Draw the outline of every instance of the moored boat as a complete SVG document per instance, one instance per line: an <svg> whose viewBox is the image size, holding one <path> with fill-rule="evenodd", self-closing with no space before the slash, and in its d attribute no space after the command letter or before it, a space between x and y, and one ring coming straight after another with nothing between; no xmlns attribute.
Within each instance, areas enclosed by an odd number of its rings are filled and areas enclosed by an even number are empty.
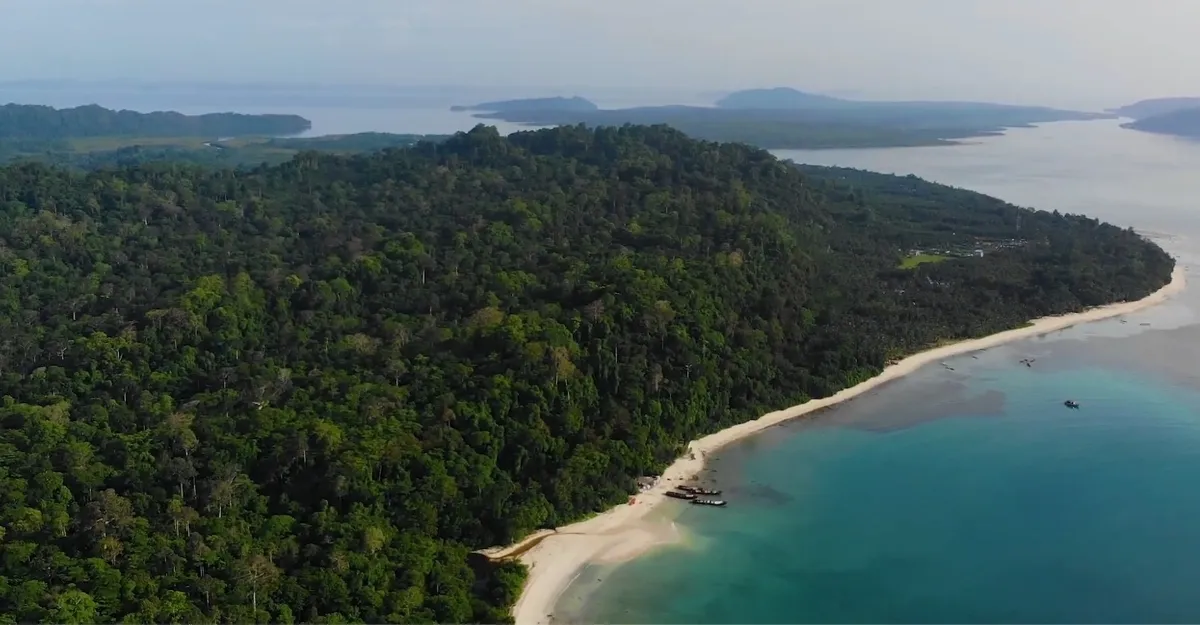
<svg viewBox="0 0 1200 625"><path fill-rule="evenodd" d="M702 505L711 506L721 507L727 505L727 502L723 500L709 499L693 499L690 503L698 505Z"/></svg>
<svg viewBox="0 0 1200 625"><path fill-rule="evenodd" d="M675 491L669 491L664 494L668 497L677 498L675 499L696 500L696 495L692 493L683 492Z"/></svg>
<svg viewBox="0 0 1200 625"><path fill-rule="evenodd" d="M708 489L696 486L682 485L676 488L681 491L698 495L721 495L721 490Z"/></svg>

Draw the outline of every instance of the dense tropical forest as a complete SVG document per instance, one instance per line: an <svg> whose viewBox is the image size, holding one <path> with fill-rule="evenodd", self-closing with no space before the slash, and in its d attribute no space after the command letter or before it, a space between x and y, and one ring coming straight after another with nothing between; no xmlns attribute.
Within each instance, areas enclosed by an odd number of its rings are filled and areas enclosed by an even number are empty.
<svg viewBox="0 0 1200 625"><path fill-rule="evenodd" d="M6 104L0 106L0 140L40 141L82 137L118 136L135 137L206 137L213 138L248 135L291 135L307 131L311 126L311 121L296 115L253 115L234 113L215 113L199 115L186 115L176 112L158 112L144 113L126 110L112 110L96 105L88 105L61 109L40 105Z"/></svg>
<svg viewBox="0 0 1200 625"><path fill-rule="evenodd" d="M419 141L438 141L446 139L446 135L424 135L367 132L351 134L296 138L246 137L221 140L190 137L133 138L125 137L78 138L52 141L0 141L0 162L33 161L71 169L82 170L132 166L155 162L183 163L206 166L239 168L286 162L302 151L316 151L338 153L355 153L410 146Z"/></svg>
<svg viewBox="0 0 1200 625"><path fill-rule="evenodd" d="M1032 318L1145 295L1167 282L1174 260L1135 233L1087 218L1021 209L995 199L906 177L791 166L756 148L695 141L667 127L587 128L573 126L501 137L492 127L368 155L302 153L285 164L239 171L167 163L82 173L27 163L0 169L0 603L4 622L505 622L525 575L519 564L486 565L467 554L602 509L626 498L636 476L661 471L691 439L777 408L829 394L878 373L887 361L937 343L1015 327ZM941 263L904 263L915 252L941 255Z"/></svg>

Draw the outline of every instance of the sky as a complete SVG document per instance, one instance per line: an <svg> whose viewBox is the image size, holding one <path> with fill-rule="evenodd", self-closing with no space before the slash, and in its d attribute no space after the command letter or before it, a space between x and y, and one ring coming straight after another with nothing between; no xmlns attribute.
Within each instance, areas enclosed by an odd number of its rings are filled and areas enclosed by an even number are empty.
<svg viewBox="0 0 1200 625"><path fill-rule="evenodd" d="M38 79L318 83L331 84L613 87L710 91L769 86L879 98L961 99L1100 108L1148 97L1200 94L1200 0L602 0L68 0L0 0L0 81Z"/></svg>

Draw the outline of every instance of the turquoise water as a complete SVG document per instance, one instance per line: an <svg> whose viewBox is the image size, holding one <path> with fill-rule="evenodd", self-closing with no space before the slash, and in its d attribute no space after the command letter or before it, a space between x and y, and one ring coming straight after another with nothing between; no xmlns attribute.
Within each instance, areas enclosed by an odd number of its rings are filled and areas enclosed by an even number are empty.
<svg viewBox="0 0 1200 625"><path fill-rule="evenodd" d="M555 621L575 623L965 623L1200 622L1200 290L1193 285L1171 303L1127 319L1106 321L952 360L953 373L935 365L803 423L788 424L722 451L709 467L731 505L724 509L681 508L677 521L689 537L685 545L661 550L616 568L593 566L580 573L555 609ZM779 156L805 162L907 174L991 194L1022 205L1094 216L1149 233L1187 266L1200 266L1200 144L1120 129L1116 121L1041 125L952 147L864 150L776 151ZM1062 407L1068 397L1083 403L1077 412ZM1032 369L1018 361L1036 357Z"/></svg>
<svg viewBox="0 0 1200 625"><path fill-rule="evenodd" d="M731 505L725 509L684 509L677 520L691 535L686 545L665 549L612 570L593 566L567 591L556 614L557 621L611 623L705 623L1200 622L1200 388L1192 377L1200 338L1194 324L1160 331L1111 321L950 361L954 373L935 366L806 422L785 426L723 452L710 466ZM1061 404L1067 397L1080 401L1082 410L1069 410ZM1036 356L1032 369L1017 361Z"/></svg>

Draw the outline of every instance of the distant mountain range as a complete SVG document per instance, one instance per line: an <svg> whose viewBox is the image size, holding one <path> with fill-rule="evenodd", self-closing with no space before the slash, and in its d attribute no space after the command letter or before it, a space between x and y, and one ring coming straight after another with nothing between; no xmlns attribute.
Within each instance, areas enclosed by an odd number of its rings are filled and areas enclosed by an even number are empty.
<svg viewBox="0 0 1200 625"><path fill-rule="evenodd" d="M709 140L746 143L769 149L798 149L940 145L955 139L999 133L1008 128L1053 121L1116 118L1114 114L988 103L942 101L881 101L853 100L780 87L737 91L719 98L713 106L649 106L619 109L602 109L584 98L532 98L454 107L460 111L478 111L477 117L540 126L583 124L594 126L617 126L625 124L663 124L673 126L695 137Z"/></svg>
<svg viewBox="0 0 1200 625"><path fill-rule="evenodd" d="M1144 100L1117 108L1111 111L1124 117L1132 117L1134 121L1122 124L1123 128L1158 134L1164 134L1192 138L1200 138L1200 97L1170 97Z"/></svg>
<svg viewBox="0 0 1200 625"><path fill-rule="evenodd" d="M581 97L550 97L521 99L486 102L473 105L459 105L450 107L452 111L479 111L496 113L522 111L595 111L600 109L595 103Z"/></svg>
<svg viewBox="0 0 1200 625"><path fill-rule="evenodd" d="M1142 118L1121 126L1125 128L1159 134L1166 134L1191 138L1200 138L1200 107L1175 110Z"/></svg>
<svg viewBox="0 0 1200 625"><path fill-rule="evenodd" d="M752 89L733 92L717 100L715 105L719 108L730 109L798 109L836 107L842 106L849 101L844 99L831 96L809 93L785 87Z"/></svg>
<svg viewBox="0 0 1200 625"><path fill-rule="evenodd" d="M1200 108L1200 97L1168 97L1142 100L1137 102L1109 110L1111 112L1124 117L1139 119L1192 108Z"/></svg>
<svg viewBox="0 0 1200 625"><path fill-rule="evenodd" d="M1115 114L1065 110L1046 107L963 101L937 101L908 100L896 101L851 99L811 93L785 87L764 89L753 89L734 92L715 102L718 108L738 110L763 109L784 110L838 110L876 113L883 112L910 112L960 114L964 112L981 113L1015 112L1022 116L1040 117L1042 121L1076 120L1114 118Z"/></svg>

